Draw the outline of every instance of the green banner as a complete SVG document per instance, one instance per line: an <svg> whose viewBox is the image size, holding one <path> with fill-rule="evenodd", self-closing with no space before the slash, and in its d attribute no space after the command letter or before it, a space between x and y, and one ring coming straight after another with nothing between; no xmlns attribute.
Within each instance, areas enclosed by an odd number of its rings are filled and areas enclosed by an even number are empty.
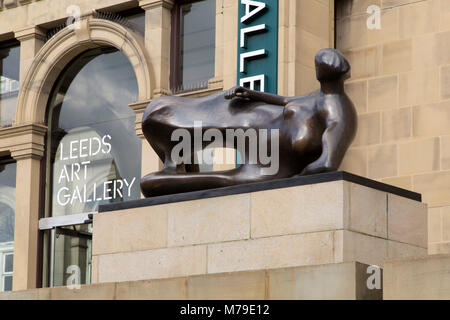
<svg viewBox="0 0 450 320"><path fill-rule="evenodd" d="M245 87L255 90L277 94L277 67L278 63L277 59L278 43L278 0L239 0L238 43L238 84Z"/></svg>

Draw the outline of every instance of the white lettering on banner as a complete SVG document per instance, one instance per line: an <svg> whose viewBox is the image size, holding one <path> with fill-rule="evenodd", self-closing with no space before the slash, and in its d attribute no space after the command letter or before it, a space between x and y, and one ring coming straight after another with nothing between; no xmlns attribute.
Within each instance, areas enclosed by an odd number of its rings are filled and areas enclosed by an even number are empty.
<svg viewBox="0 0 450 320"><path fill-rule="evenodd" d="M255 84L258 83L259 83L259 91L264 92L265 88L265 75L258 75L256 76L248 77L240 79L240 86L249 87L251 91L252 90L256 90L255 88Z"/></svg>
<svg viewBox="0 0 450 320"><path fill-rule="evenodd" d="M245 53L240 54L240 71L241 73L245 73L245 59L254 58L260 56L266 55L266 50L264 49L259 49L261 50L257 50Z"/></svg>
<svg viewBox="0 0 450 320"><path fill-rule="evenodd" d="M241 22L244 23L266 7L266 4L258 1L250 0L241 0L241 3L245 5L245 15L241 18ZM250 7L254 7L253 11Z"/></svg>
<svg viewBox="0 0 450 320"><path fill-rule="evenodd" d="M265 3L261 1L249 0L240 0L241 5L245 5L244 11L245 15L240 18L241 23L247 24L251 22L250 20L267 7ZM245 27L240 29L240 37L239 42L240 48L247 49L248 38L254 34L268 31L266 24L260 24L258 25ZM251 76L239 79L239 85L247 87L253 90L257 90L256 85L259 87L259 91L264 92L266 87L265 85L266 77L264 73L259 75ZM239 54L239 72L246 74L246 59L253 59L262 58L268 55L266 49L261 49L248 52L243 52Z"/></svg>
<svg viewBox="0 0 450 320"><path fill-rule="evenodd" d="M61 206L72 205L76 202L85 203L122 198L126 195L131 197L132 188L136 181L136 176L130 180L126 178L97 182L85 183L81 185L75 185L72 190L65 186L62 187L57 191L56 198L57 203ZM62 142L59 147L60 153L60 161L81 159L88 157L93 157L100 153L105 154L111 153L112 148L111 141L112 139L110 135L106 135L101 138L95 137L87 139L73 140L65 144L69 147L66 151ZM84 160L79 162L63 164L58 177L58 184L82 181L87 181L89 167L91 160Z"/></svg>
<svg viewBox="0 0 450 320"><path fill-rule="evenodd" d="M266 25L265 24L261 24L261 25L254 26L241 29L240 40L240 45L242 48L246 48L246 40L244 35L267 30L266 29Z"/></svg>

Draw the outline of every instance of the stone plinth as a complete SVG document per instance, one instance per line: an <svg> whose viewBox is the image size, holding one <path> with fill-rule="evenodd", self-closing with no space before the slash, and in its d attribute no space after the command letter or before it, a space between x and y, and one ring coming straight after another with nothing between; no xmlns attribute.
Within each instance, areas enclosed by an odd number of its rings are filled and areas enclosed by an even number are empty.
<svg viewBox="0 0 450 320"><path fill-rule="evenodd" d="M396 259L386 261L384 272L385 275L383 281L384 299L389 300L393 299L418 300L430 299L437 300L435 299L450 300L450 255L433 255L427 257Z"/></svg>
<svg viewBox="0 0 450 320"><path fill-rule="evenodd" d="M369 266L354 262L290 268L201 275L164 279L134 281L130 282L102 283L82 286L78 289L70 289L66 287L59 287L0 293L0 300L87 300L91 299L106 300L141 300L154 299L159 300L170 299L181 300L185 299L194 300L243 300L282 299L341 299L350 300L381 299L382 293L380 289L369 289L366 284L370 276L366 271Z"/></svg>
<svg viewBox="0 0 450 320"><path fill-rule="evenodd" d="M385 259L425 255L427 251L427 206L419 201L420 195L346 173L337 172L264 183L149 199L103 207L104 212L94 215L93 252L93 265L92 278L94 283L116 282L181 277L197 275L353 262L382 266Z"/></svg>

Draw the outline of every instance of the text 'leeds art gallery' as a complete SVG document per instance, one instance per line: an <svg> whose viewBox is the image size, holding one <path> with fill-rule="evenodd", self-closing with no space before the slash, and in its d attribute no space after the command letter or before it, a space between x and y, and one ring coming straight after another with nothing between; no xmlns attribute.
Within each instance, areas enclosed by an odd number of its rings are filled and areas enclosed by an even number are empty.
<svg viewBox="0 0 450 320"><path fill-rule="evenodd" d="M450 0L119 0L0 0L0 299L450 299Z"/></svg>

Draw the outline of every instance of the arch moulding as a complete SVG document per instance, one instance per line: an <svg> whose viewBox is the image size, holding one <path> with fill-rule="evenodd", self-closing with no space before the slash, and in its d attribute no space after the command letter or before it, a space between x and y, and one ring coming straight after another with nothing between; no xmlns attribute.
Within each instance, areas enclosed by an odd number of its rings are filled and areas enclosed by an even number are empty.
<svg viewBox="0 0 450 320"><path fill-rule="evenodd" d="M151 99L153 86L153 73L146 52L142 37L131 30L117 23L108 20L95 18L88 16L81 20L78 28L72 28L66 27L57 33L40 49L27 72L19 94L15 121L15 125L34 123L45 123L47 103L53 86L57 78L65 66L75 57L86 50L107 45L112 46L123 52L133 67L137 80L139 97L137 101L143 101Z"/></svg>

